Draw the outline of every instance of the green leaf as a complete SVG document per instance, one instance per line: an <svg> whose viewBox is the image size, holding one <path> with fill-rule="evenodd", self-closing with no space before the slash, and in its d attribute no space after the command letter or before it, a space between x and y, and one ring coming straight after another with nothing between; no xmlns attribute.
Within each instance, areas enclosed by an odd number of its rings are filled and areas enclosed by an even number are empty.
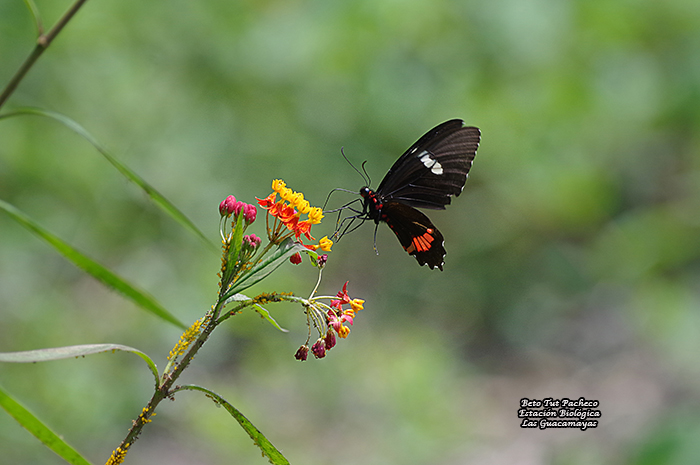
<svg viewBox="0 0 700 465"><path fill-rule="evenodd" d="M225 298L236 293L238 293L262 280L284 263L289 257L298 252L307 250L302 244L292 241L291 238L284 241L278 248L278 249L267 258L255 266L247 273L240 278L226 294Z"/></svg>
<svg viewBox="0 0 700 465"><path fill-rule="evenodd" d="M305 251L309 257L313 266L318 266L318 258L319 256L317 252L313 250L307 249L305 248L304 252Z"/></svg>
<svg viewBox="0 0 700 465"><path fill-rule="evenodd" d="M77 250L70 245L40 226L29 217L12 205L0 200L0 209L4 210L20 224L47 242L70 261L109 287L121 293L145 310L183 329L188 328L163 307L151 296L144 291L140 290L122 278Z"/></svg>
<svg viewBox="0 0 700 465"><path fill-rule="evenodd" d="M216 403L223 406L239 423L243 429L247 432L253 441L260 449L265 457L274 465L289 465L288 461L256 427L239 411L228 402L220 396L212 391L200 386L194 385L181 385L172 391L175 392L182 390L191 390L203 392Z"/></svg>
<svg viewBox="0 0 700 465"><path fill-rule="evenodd" d="M37 29L37 33L39 36L43 34L43 26L40 13L38 8L33 0L24 0L25 4L30 11L34 20L35 25Z"/></svg>
<svg viewBox="0 0 700 465"><path fill-rule="evenodd" d="M260 314L262 318L266 320L279 330L283 332L289 332L288 330L283 328L275 321L267 310L261 306L257 304L255 304L256 310L256 312Z"/></svg>
<svg viewBox="0 0 700 465"><path fill-rule="evenodd" d="M155 378L156 384L156 389L159 385L159 375L157 367L151 358L146 354L134 348L124 345L107 343L109 344L93 344L69 346L54 348L41 349L28 351L0 353L0 362L23 363L31 363L49 361L77 357L116 350L128 352L135 354L142 358L147 363Z"/></svg>
<svg viewBox="0 0 700 465"><path fill-rule="evenodd" d="M214 245L196 226L192 221L188 218L175 206L154 188L127 166L118 160L103 146L88 131L75 121L64 115L51 111L34 108L22 108L12 112L0 115L0 119L23 115L34 115L46 117L57 121L84 138L98 150L105 158L110 163L124 176L142 189L160 209L207 244L214 251L218 251L218 246Z"/></svg>
<svg viewBox="0 0 700 465"><path fill-rule="evenodd" d="M11 416L45 445L69 463L75 465L90 465L90 463L33 414L8 394L5 390L0 387L0 406Z"/></svg>

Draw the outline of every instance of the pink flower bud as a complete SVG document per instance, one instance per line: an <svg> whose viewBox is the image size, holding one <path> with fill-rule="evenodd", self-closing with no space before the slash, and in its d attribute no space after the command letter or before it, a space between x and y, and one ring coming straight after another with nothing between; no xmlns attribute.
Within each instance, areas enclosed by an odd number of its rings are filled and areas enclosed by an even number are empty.
<svg viewBox="0 0 700 465"><path fill-rule="evenodd" d="M240 201L236 201L233 205L232 210L236 218L240 214L243 209L244 205L246 205L245 203Z"/></svg>
<svg viewBox="0 0 700 465"><path fill-rule="evenodd" d="M254 249L258 247L261 243L261 239L254 234L250 234L252 235L244 235L243 240L244 246L246 246Z"/></svg>
<svg viewBox="0 0 700 465"><path fill-rule="evenodd" d="M245 204L244 208L243 209L243 213L246 224L250 224L254 222L256 218L257 212L257 210L255 206L250 204Z"/></svg>
<svg viewBox="0 0 700 465"><path fill-rule="evenodd" d="M261 238L257 237L255 234L251 234L249 237L254 247L258 247L261 243L262 242Z"/></svg>
<svg viewBox="0 0 700 465"><path fill-rule="evenodd" d="M230 195L220 203L219 209L221 216L225 216L230 215L233 211L233 207L236 202L235 196Z"/></svg>

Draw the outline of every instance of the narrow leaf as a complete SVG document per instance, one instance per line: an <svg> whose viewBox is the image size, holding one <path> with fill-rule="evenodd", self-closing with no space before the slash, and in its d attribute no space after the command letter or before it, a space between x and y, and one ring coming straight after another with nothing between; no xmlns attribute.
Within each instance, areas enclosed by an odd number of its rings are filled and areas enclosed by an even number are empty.
<svg viewBox="0 0 700 465"><path fill-rule="evenodd" d="M67 462L74 465L90 465L90 463L60 437L27 409L8 394L5 390L0 387L0 406L11 416L45 445Z"/></svg>
<svg viewBox="0 0 700 465"><path fill-rule="evenodd" d="M84 138L98 150L105 158L110 163L124 176L142 189L160 209L207 244L214 251L218 251L218 246L214 245L196 226L190 219L153 187L131 169L117 159L103 146L88 131L75 121L68 117L59 113L36 108L23 108L12 112L0 115L0 119L16 116L25 115L34 115L46 117L57 121Z"/></svg>
<svg viewBox="0 0 700 465"><path fill-rule="evenodd" d="M38 8L33 0L24 0L25 4L30 11L34 20L37 31L38 36L40 36L44 33L43 26L40 13Z"/></svg>
<svg viewBox="0 0 700 465"><path fill-rule="evenodd" d="M134 348L124 345L107 343L109 344L91 344L60 347L17 352L0 352L0 362L27 363L41 362L48 361L71 358L111 351L119 350L135 354L142 358L148 365L154 375L157 388L159 384L159 373L156 365L148 355Z"/></svg>
<svg viewBox="0 0 700 465"><path fill-rule="evenodd" d="M121 293L145 310L183 329L188 328L157 302L154 297L139 289L100 264L80 252L64 241L43 228L22 212L10 204L0 200L0 209L4 210L20 224L47 242L66 258L109 287Z"/></svg>
<svg viewBox="0 0 700 465"><path fill-rule="evenodd" d="M261 315L262 318L266 320L274 326L274 327L283 332L289 332L288 330L281 327L274 319L266 309L261 306L257 304L255 304L256 310L257 313Z"/></svg>
<svg viewBox="0 0 700 465"><path fill-rule="evenodd" d="M288 238L281 244L275 252L260 263L255 266L238 280L227 293L227 295L237 293L257 283L265 278L280 266L295 253L300 252L307 249L302 244L295 242Z"/></svg>
<svg viewBox="0 0 700 465"><path fill-rule="evenodd" d="M260 449L265 457L274 465L289 465L289 462L259 430L239 411L228 402L220 396L212 391L203 387L195 385L181 385L173 391L184 390L191 390L203 392L216 403L223 406L239 423L243 429L247 432L253 441Z"/></svg>

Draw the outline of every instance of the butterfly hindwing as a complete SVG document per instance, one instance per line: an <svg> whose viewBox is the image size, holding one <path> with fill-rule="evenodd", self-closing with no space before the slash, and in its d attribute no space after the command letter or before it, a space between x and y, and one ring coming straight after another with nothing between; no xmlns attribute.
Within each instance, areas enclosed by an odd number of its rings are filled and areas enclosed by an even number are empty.
<svg viewBox="0 0 700 465"><path fill-rule="evenodd" d="M388 201L382 207L380 221L385 221L394 233L405 250L416 258L420 265L428 264L431 269L438 268L442 270L446 253L443 236L426 215L412 207L395 201Z"/></svg>
<svg viewBox="0 0 700 465"><path fill-rule="evenodd" d="M397 160L384 178L376 191L377 195L385 200L392 200L419 208L442 209L451 201L450 197L459 195L463 188L480 142L480 130L475 127L465 127L463 120L455 119L438 125L424 135Z"/></svg>

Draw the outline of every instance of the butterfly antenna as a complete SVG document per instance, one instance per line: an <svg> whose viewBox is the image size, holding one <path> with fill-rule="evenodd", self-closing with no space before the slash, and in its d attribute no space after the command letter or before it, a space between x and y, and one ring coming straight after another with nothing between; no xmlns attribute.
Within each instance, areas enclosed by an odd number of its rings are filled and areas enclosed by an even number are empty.
<svg viewBox="0 0 700 465"><path fill-rule="evenodd" d="M369 186L369 178L370 177L366 176L366 170L364 174L353 165L348 158L344 153L344 150L342 146L341 149L341 153L343 157L350 165L363 179L367 186ZM362 166L364 172L364 163L366 163L365 161Z"/></svg>
<svg viewBox="0 0 700 465"><path fill-rule="evenodd" d="M368 187L371 186L371 179L365 168L365 166L367 162L367 160L366 160L362 163L361 167L363 172L366 177L367 181L367 185Z"/></svg>

